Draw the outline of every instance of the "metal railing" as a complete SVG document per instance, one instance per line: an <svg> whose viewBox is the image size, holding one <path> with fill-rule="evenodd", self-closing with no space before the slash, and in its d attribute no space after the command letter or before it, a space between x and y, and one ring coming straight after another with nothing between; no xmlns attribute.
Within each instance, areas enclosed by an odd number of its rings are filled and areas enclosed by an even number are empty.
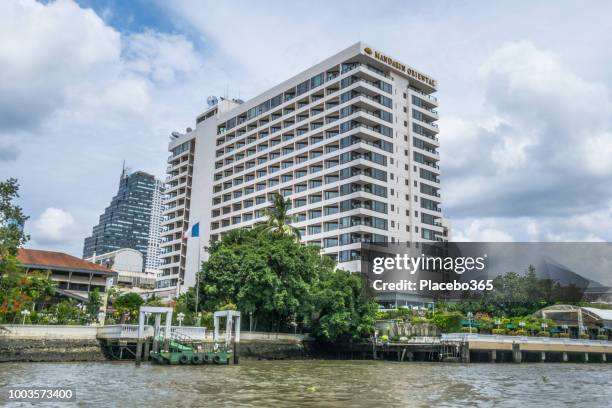
<svg viewBox="0 0 612 408"><path fill-rule="evenodd" d="M442 334L442 340L457 341L461 341L465 342L472 341L495 342L513 343L514 342L520 343L543 344L541 343L550 344L583 345L602 345L612 347L612 342L607 340L593 340L583 339L561 338L542 337L520 336L497 335L493 335L461 333L449 333L447 334Z"/></svg>
<svg viewBox="0 0 612 408"><path fill-rule="evenodd" d="M121 325L110 325L102 326L97 329L97 338L114 339L134 339L138 338L138 325L126 324ZM169 338L175 338L184 336L194 340L204 340L206 336L206 327L181 326L172 326ZM154 336L154 330L153 326L147 325L144 329L142 336L146 338ZM162 335L165 330L162 326Z"/></svg>

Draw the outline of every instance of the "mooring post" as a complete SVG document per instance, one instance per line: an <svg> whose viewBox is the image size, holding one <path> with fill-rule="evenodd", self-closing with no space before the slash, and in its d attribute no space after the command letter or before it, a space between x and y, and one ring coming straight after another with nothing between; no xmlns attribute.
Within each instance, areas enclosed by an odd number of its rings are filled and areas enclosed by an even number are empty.
<svg viewBox="0 0 612 408"><path fill-rule="evenodd" d="M154 332L152 348L154 353L158 353L159 351L159 342L160 332L161 318L161 314L155 314L155 321Z"/></svg>
<svg viewBox="0 0 612 408"><path fill-rule="evenodd" d="M605 362L603 363L607 362L607 357L606 353L602 353L602 362Z"/></svg>
<svg viewBox="0 0 612 408"><path fill-rule="evenodd" d="M490 361L491 363L495 363L497 358L496 350L491 350L490 353Z"/></svg>
<svg viewBox="0 0 612 408"><path fill-rule="evenodd" d="M461 350L461 361L464 363L470 363L470 353L469 344L468 342L464 342L462 345Z"/></svg>
<svg viewBox="0 0 612 408"><path fill-rule="evenodd" d="M515 342L512 344L512 348L513 360L515 363L521 363L522 359L522 353L520 349L520 344Z"/></svg>
<svg viewBox="0 0 612 408"><path fill-rule="evenodd" d="M137 344L135 360L136 365L140 365L142 356L142 340L144 328L145 319L145 315L143 311L140 311L139 316L139 322L137 336Z"/></svg>
<svg viewBox="0 0 612 408"><path fill-rule="evenodd" d="M569 361L568 354L567 352L563 352L562 354L562 358L563 362L567 362Z"/></svg>
<svg viewBox="0 0 612 408"><path fill-rule="evenodd" d="M148 339L144 339L144 355L143 357L144 361L148 361L149 360L150 350L150 343Z"/></svg>
<svg viewBox="0 0 612 408"><path fill-rule="evenodd" d="M542 351L541 354L540 362L541 360L541 362L545 362L546 360L546 352Z"/></svg>
<svg viewBox="0 0 612 408"><path fill-rule="evenodd" d="M587 363L589 362L589 356L588 352L585 352L584 355L584 362Z"/></svg>

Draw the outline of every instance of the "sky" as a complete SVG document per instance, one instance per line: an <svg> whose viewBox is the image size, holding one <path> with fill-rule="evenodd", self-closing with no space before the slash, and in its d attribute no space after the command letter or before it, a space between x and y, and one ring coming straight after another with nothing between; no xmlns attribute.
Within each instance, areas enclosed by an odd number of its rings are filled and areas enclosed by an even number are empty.
<svg viewBox="0 0 612 408"><path fill-rule="evenodd" d="M30 217L25 230L31 237L28 247L62 251L81 256L83 241L116 192L123 161L131 168L164 177L169 132L194 126L196 115L205 109L208 95L250 98L360 40L438 79L439 99L443 214L449 219L453 240L494 241L612 241L612 2L594 1L585 6L580 2L391 1L281 2L168 0L63 0L55 1L7 0L0 2L0 178L17 177L21 186L19 203Z"/></svg>

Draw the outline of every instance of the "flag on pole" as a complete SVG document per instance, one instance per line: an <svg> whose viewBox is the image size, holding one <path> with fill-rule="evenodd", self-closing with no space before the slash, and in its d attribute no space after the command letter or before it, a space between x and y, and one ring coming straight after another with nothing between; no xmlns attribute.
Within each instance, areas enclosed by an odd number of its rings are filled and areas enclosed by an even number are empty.
<svg viewBox="0 0 612 408"><path fill-rule="evenodd" d="M199 237L199 223L197 223L193 225L191 229L191 236L194 237Z"/></svg>

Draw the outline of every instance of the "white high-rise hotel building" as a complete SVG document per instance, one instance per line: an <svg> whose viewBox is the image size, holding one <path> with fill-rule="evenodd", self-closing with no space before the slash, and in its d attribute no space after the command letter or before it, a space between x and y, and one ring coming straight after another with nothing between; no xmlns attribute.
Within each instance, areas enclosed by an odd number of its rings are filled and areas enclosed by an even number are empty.
<svg viewBox="0 0 612 408"><path fill-rule="evenodd" d="M170 152L164 216L162 221L161 272L156 288L161 296L174 295L194 285L199 262L207 257L204 247L231 229L250 226L265 219L264 214L272 193L278 192L292 201L291 213L297 218L293 224L301 230L303 242L321 246L323 254L336 258L342 267L357 271L360 242L434 241L443 239L440 201L437 100L432 95L438 86L434 79L362 43L358 43L246 102L223 99L198 117L195 130L174 135L169 145ZM190 227L199 222L200 238L190 237Z"/></svg>

